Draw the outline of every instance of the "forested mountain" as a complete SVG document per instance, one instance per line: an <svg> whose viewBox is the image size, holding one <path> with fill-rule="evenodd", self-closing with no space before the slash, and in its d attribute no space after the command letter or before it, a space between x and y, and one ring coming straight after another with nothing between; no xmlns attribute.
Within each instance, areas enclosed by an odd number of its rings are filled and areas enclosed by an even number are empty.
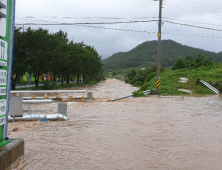
<svg viewBox="0 0 222 170"><path fill-rule="evenodd" d="M107 71L113 71L113 70L129 68L134 67L151 67L155 65L156 65L157 52L157 48L158 42L156 41L148 41L139 45L131 50L127 52L121 52L114 54L110 57L102 61L104 65L104 70ZM198 55L199 54L206 57L210 57L210 59L214 62L222 62L222 52L218 53L211 52L200 49L182 45L174 41L170 40L162 40L161 57L161 65L165 67L169 67L174 65L178 58L186 59L187 56L191 56L195 59Z"/></svg>

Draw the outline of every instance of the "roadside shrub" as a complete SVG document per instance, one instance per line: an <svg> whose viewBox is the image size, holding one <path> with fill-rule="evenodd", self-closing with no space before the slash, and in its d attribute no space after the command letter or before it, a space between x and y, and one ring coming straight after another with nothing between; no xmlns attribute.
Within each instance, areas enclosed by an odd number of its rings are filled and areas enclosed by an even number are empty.
<svg viewBox="0 0 222 170"><path fill-rule="evenodd" d="M147 77L146 81L150 81L152 78L156 76L156 72L151 72L151 73L147 75Z"/></svg>
<svg viewBox="0 0 222 170"><path fill-rule="evenodd" d="M55 86L55 82L53 81L46 81L42 82L43 84L42 89L45 90L53 90Z"/></svg>
<svg viewBox="0 0 222 170"><path fill-rule="evenodd" d="M198 84L196 85L201 84L199 80L204 79L201 77L197 77L195 81L195 84Z"/></svg>
<svg viewBox="0 0 222 170"><path fill-rule="evenodd" d="M179 57L177 61L173 67L172 66L172 70L181 69L185 68L185 64L184 60Z"/></svg>
<svg viewBox="0 0 222 170"><path fill-rule="evenodd" d="M138 91L134 91L133 93L135 97L144 97L145 96L143 92L140 90Z"/></svg>
<svg viewBox="0 0 222 170"><path fill-rule="evenodd" d="M142 92L143 91L150 90L152 89L148 89L152 86L148 83L144 83L141 87Z"/></svg>
<svg viewBox="0 0 222 170"><path fill-rule="evenodd" d="M137 86L142 86L143 83L140 81L138 81L133 85L135 86L139 87Z"/></svg>

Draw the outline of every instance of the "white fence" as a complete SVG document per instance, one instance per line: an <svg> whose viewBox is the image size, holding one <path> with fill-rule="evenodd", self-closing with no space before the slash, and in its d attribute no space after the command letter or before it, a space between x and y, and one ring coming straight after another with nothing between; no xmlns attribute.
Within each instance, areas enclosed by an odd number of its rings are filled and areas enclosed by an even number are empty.
<svg viewBox="0 0 222 170"><path fill-rule="evenodd" d="M9 121L22 120L42 120L46 119L53 120L66 120L68 119L66 115L67 108L67 104L65 103L58 103L58 110L56 114L49 114L45 115L41 114L37 115L33 115L32 113L48 113L54 111L52 110L33 110L31 107L32 104L45 103L52 103L52 99L31 100L22 100L22 96L15 96L11 98L10 105L10 112ZM23 104L28 104L28 110L23 110ZM28 113L28 115L24 115L23 113Z"/></svg>
<svg viewBox="0 0 222 170"><path fill-rule="evenodd" d="M16 96L19 96L21 94L29 94L33 95L29 97L24 97L23 95L23 99L58 99L63 98L67 99L70 98L68 99L81 98L86 98L87 96L87 91L85 90L25 90L23 91L11 91L11 94L16 94ZM58 95L54 96L48 96L49 93L54 93L52 94L59 93L66 93L66 96L62 96ZM81 93L81 94L85 93L85 95L78 96L74 95L77 93ZM40 93L45 95L41 96L36 96L33 94L38 94Z"/></svg>

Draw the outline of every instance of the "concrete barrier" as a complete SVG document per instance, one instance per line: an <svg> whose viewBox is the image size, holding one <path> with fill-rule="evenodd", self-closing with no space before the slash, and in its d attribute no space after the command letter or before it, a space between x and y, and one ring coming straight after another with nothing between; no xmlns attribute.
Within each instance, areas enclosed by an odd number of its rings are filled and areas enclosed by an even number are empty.
<svg viewBox="0 0 222 170"><path fill-rule="evenodd" d="M66 116L67 116L67 103L58 103L58 113L63 115Z"/></svg>
<svg viewBox="0 0 222 170"><path fill-rule="evenodd" d="M17 140L13 140L9 143L0 148L0 170L5 170L21 156L24 155L24 141L23 139L19 139Z"/></svg>
<svg viewBox="0 0 222 170"><path fill-rule="evenodd" d="M87 100L88 102L92 102L93 101L92 92L87 92Z"/></svg>

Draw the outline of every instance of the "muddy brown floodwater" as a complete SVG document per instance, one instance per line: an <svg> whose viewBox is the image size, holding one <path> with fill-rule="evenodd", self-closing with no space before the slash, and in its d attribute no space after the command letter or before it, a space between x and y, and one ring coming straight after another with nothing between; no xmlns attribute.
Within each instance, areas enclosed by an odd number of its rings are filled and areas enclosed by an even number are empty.
<svg viewBox="0 0 222 170"><path fill-rule="evenodd" d="M108 99L124 96L129 94L137 88L115 79L109 79L104 82L100 83L96 86L88 87L87 90L92 91L96 100L90 103L82 102L68 102L68 121L28 122L18 122L9 124L9 137L14 138L23 138L25 141L25 155L12 165L8 170L110 170L114 169L125 170L218 170L222 169L222 105L221 96L216 95L204 96L185 96L183 100L181 96L167 97L159 96L152 96L141 98L133 98L121 100L114 102L108 102ZM47 104L48 107L55 107L55 104ZM45 105L37 107L47 107Z"/></svg>

